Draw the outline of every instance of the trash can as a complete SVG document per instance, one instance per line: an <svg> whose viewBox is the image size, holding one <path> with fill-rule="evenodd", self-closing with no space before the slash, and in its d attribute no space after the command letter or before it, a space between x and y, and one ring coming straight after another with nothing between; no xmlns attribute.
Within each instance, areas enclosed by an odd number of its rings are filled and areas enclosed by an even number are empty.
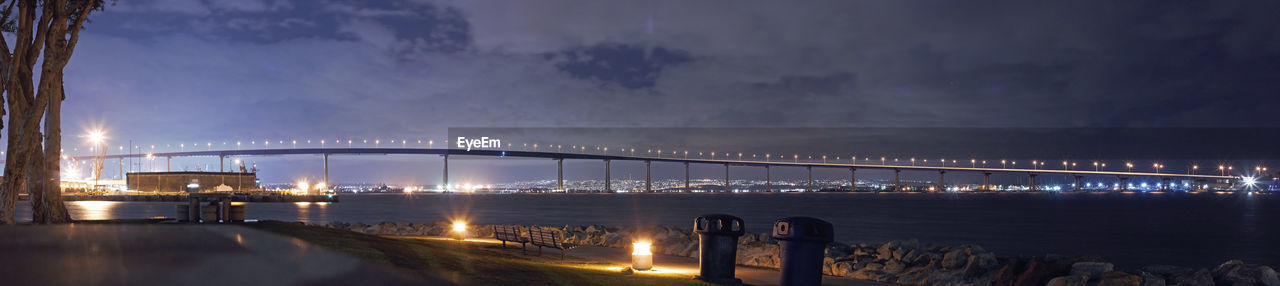
<svg viewBox="0 0 1280 286"><path fill-rule="evenodd" d="M819 219L808 217L788 217L776 220L771 236L779 242L781 259L780 266L781 276L780 285L790 286L801 285L821 285L825 245L833 241L833 224Z"/></svg>
<svg viewBox="0 0 1280 286"><path fill-rule="evenodd" d="M706 214L695 219L694 231L699 235L699 262L700 274L694 278L710 283L727 284L741 284L740 280L735 277L735 273L738 239L745 233L743 220L735 216L723 214Z"/></svg>

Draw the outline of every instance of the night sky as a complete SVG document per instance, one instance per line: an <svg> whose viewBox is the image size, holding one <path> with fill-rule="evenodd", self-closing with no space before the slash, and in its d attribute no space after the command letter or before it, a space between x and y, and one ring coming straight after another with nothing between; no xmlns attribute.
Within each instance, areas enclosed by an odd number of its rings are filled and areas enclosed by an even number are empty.
<svg viewBox="0 0 1280 286"><path fill-rule="evenodd" d="M443 140L452 127L1272 127L1280 127L1280 27L1275 20L1280 1L840 1L266 1L124 0L93 16L66 71L65 132L80 134L95 125L107 128L113 146L133 144L174 151L179 144L321 139ZM334 161L335 181L436 182L438 158L363 157ZM319 157L255 158L267 182L319 175ZM554 178L554 169L532 172L516 166L495 171L485 163L463 163L457 177L469 172L478 180ZM595 162L581 162L570 178L596 177ZM215 164L216 160L175 160L175 165ZM554 167L551 161L508 164ZM79 141L69 140L67 150L85 147Z"/></svg>

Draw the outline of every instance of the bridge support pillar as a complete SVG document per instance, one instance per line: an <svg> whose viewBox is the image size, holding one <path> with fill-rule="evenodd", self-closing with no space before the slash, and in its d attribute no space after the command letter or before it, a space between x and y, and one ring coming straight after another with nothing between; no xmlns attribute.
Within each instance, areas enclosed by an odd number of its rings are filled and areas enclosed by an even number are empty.
<svg viewBox="0 0 1280 286"><path fill-rule="evenodd" d="M940 191L946 191L944 177L945 171L939 170L939 177L937 186L937 190Z"/></svg>
<svg viewBox="0 0 1280 286"><path fill-rule="evenodd" d="M645 192L653 192L652 188L651 179L651 161L646 160L645 163L646 168L645 187Z"/></svg>
<svg viewBox="0 0 1280 286"><path fill-rule="evenodd" d="M900 179L900 175L901 169L894 169L894 191L898 191L902 190Z"/></svg>
<svg viewBox="0 0 1280 286"><path fill-rule="evenodd" d="M850 180L851 184L850 191L852 192L856 191L856 168L850 168L851 175Z"/></svg>
<svg viewBox="0 0 1280 286"><path fill-rule="evenodd" d="M685 181L684 179L685 185L684 183L685 189L684 187L685 192L692 192L690 182L690 170L689 163L685 161L684 165L685 169Z"/></svg>
<svg viewBox="0 0 1280 286"><path fill-rule="evenodd" d="M1169 182L1172 181L1168 178L1166 177L1161 179L1162 185L1161 189L1164 190L1170 191L1173 189Z"/></svg>
<svg viewBox="0 0 1280 286"><path fill-rule="evenodd" d="M813 192L813 187L812 170L812 166L807 166L809 167L806 167L808 174L808 179L806 187L806 191L809 192Z"/></svg>
<svg viewBox="0 0 1280 286"><path fill-rule="evenodd" d="M557 158L557 189L561 191L567 192L564 187L563 172L563 166L564 158Z"/></svg>
<svg viewBox="0 0 1280 286"><path fill-rule="evenodd" d="M442 179L443 183L441 188L445 191L449 191L449 187L448 164L448 159L449 155L444 153L443 158L443 175Z"/></svg>
<svg viewBox="0 0 1280 286"><path fill-rule="evenodd" d="M219 167L220 165L219 171L221 172L225 172L224 168L225 156L226 155L219 155L219 162L220 160Z"/></svg>
<svg viewBox="0 0 1280 286"><path fill-rule="evenodd" d="M730 165L729 164L725 164L725 175L724 179L725 193L731 193L732 191L730 183L729 174L729 169Z"/></svg>
<svg viewBox="0 0 1280 286"><path fill-rule="evenodd" d="M991 191L992 189L990 183L990 178L991 172L983 172L982 190L985 191Z"/></svg>
<svg viewBox="0 0 1280 286"><path fill-rule="evenodd" d="M1034 191L1038 190L1038 188L1036 184L1035 179L1038 175L1034 173L1030 173L1028 174L1029 182L1029 189L1030 191Z"/></svg>
<svg viewBox="0 0 1280 286"><path fill-rule="evenodd" d="M329 155L330 154L327 153L323 154L323 175L324 175L323 179L323 183L328 187L330 183L329 178L329 170L328 163Z"/></svg>
<svg viewBox="0 0 1280 286"><path fill-rule="evenodd" d="M604 177L605 185L605 192L612 192L611 185L611 175L610 160L606 159L605 161L604 159L605 167L605 179Z"/></svg>
<svg viewBox="0 0 1280 286"><path fill-rule="evenodd" d="M1128 185L1128 177L1118 177L1119 183L1119 189L1122 191L1127 191L1129 190Z"/></svg>
<svg viewBox="0 0 1280 286"><path fill-rule="evenodd" d="M1074 178L1074 190L1084 190L1082 183L1082 180L1083 176L1079 175L1075 175Z"/></svg>
<svg viewBox="0 0 1280 286"><path fill-rule="evenodd" d="M167 156L166 159L166 172L171 172L171 161L172 157L171 156Z"/></svg>
<svg viewBox="0 0 1280 286"><path fill-rule="evenodd" d="M771 187L771 168L770 164L765 166L766 172L766 182L765 186L766 188L766 192L772 192Z"/></svg>

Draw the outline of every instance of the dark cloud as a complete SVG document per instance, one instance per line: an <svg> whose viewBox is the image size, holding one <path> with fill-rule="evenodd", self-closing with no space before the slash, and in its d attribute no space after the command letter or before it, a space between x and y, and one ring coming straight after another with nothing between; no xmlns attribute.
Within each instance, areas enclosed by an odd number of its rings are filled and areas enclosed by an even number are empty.
<svg viewBox="0 0 1280 286"><path fill-rule="evenodd" d="M307 138L444 138L447 127L532 126L617 127L1113 127L1190 126L1201 127L1280 126L1280 99L1280 27L1274 17L1280 10L1280 2L1260 1L1169 2L1165 1L804 1L689 2L685 1L299 1L129 0L94 16L67 70L66 131L95 124L107 126L117 140L164 143Z"/></svg>
<svg viewBox="0 0 1280 286"><path fill-rule="evenodd" d="M547 55L548 60L555 62L555 66L561 71L569 74L575 78L595 80L600 82L603 86L616 85L630 89L646 89L654 87L663 69L692 62L693 58L688 52L660 47L647 47L610 43L603 43L588 47L577 47L555 54Z"/></svg>

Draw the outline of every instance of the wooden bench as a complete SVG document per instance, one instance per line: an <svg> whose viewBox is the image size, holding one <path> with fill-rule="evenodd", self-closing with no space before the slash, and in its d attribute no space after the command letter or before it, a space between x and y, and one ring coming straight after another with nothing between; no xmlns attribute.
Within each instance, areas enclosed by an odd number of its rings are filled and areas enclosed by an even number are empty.
<svg viewBox="0 0 1280 286"><path fill-rule="evenodd" d="M522 253L525 253L525 248L530 239L521 236L518 226L500 225L494 225L494 238L502 242L503 249L505 248L507 242L516 242L521 243Z"/></svg>
<svg viewBox="0 0 1280 286"><path fill-rule="evenodd" d="M567 250L578 247L575 244L561 243L560 234L553 229L530 227L529 234L530 242L534 245L539 247L538 255L541 256L543 247L558 249L562 251L561 260L565 259L565 255Z"/></svg>

